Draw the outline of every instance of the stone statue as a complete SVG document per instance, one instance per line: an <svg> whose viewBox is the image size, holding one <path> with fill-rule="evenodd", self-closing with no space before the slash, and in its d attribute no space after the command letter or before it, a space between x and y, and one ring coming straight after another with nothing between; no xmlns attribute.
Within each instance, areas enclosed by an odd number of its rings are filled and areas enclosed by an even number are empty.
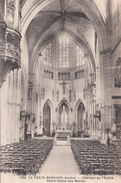
<svg viewBox="0 0 121 183"><path fill-rule="evenodd" d="M63 94L65 94L66 85L70 83L66 83L63 79L63 83L59 83L61 86L62 84Z"/></svg>
<svg viewBox="0 0 121 183"><path fill-rule="evenodd" d="M68 134L67 139L67 144L70 145L70 136Z"/></svg>

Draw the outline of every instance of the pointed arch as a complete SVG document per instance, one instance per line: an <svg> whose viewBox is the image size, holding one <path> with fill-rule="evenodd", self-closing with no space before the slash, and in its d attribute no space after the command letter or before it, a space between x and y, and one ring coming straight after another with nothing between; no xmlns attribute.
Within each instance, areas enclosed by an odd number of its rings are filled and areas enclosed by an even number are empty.
<svg viewBox="0 0 121 183"><path fill-rule="evenodd" d="M85 113L85 107L84 102L80 99L76 102L75 107L75 117L77 128L77 136L81 136L81 132L79 131L82 131L84 126L83 122L85 121L83 121L84 119L83 120ZM80 117L80 122L79 120Z"/></svg>
<svg viewBox="0 0 121 183"><path fill-rule="evenodd" d="M75 111L77 109L80 103L84 103L83 104L85 108L84 101L81 99L80 99L76 102L75 107Z"/></svg>
<svg viewBox="0 0 121 183"><path fill-rule="evenodd" d="M70 112L71 111L72 113L72 109L68 101L64 99L65 100L61 100L60 103L59 102L57 109L56 107L56 112L59 111L61 105L64 103L68 106Z"/></svg>
<svg viewBox="0 0 121 183"><path fill-rule="evenodd" d="M48 103L50 106L53 111L53 106L52 101L48 98L45 103Z"/></svg>
<svg viewBox="0 0 121 183"><path fill-rule="evenodd" d="M80 102L77 109L77 135L80 136L81 136L82 131L84 131L84 118L83 120L85 109L84 104L81 102Z"/></svg>
<svg viewBox="0 0 121 183"><path fill-rule="evenodd" d="M86 38L85 39L83 35L82 38L82 39L78 36L70 31L65 29L64 31L63 29L63 33L64 33L71 39L79 46L84 50L90 59L88 59L90 67L91 67L93 73L93 70L94 72L96 68L95 64L95 60L91 49L90 46L87 41ZM33 64L31 64L31 68L30 69L34 68L35 67L38 60L39 56L44 48L52 41L61 35L62 33L61 31L57 31L53 33L54 34L50 36L50 35L48 36L44 39L43 40L39 39L33 51L32 55L31 60L33 60Z"/></svg>
<svg viewBox="0 0 121 183"><path fill-rule="evenodd" d="M46 101L43 107L43 134L47 136L48 136L52 135L50 134L51 130L51 109L50 105L48 101Z"/></svg>
<svg viewBox="0 0 121 183"><path fill-rule="evenodd" d="M69 124L69 108L66 103L62 103L59 109L59 124L63 125L63 128L66 129L66 125Z"/></svg>

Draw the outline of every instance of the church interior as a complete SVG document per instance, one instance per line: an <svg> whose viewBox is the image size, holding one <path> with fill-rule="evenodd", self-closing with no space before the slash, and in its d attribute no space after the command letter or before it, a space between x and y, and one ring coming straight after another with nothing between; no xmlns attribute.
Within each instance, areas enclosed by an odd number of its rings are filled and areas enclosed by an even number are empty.
<svg viewBox="0 0 121 183"><path fill-rule="evenodd" d="M116 174L121 175L121 30L121 0L25 0L1 0L0 3L0 110L1 140L0 153L1 161L0 172L16 172L25 174L38 172L45 160L55 148L69 148L73 155L79 170L80 174Z"/></svg>

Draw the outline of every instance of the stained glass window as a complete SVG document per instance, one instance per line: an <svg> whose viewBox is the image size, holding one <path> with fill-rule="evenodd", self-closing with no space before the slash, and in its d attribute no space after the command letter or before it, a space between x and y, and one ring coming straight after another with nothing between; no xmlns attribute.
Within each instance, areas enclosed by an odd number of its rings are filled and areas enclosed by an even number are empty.
<svg viewBox="0 0 121 183"><path fill-rule="evenodd" d="M85 55L82 49L77 45L76 52L77 66L83 65L85 62Z"/></svg>
<svg viewBox="0 0 121 183"><path fill-rule="evenodd" d="M52 65L52 43L49 43L44 49L42 53L43 58L44 60L44 64L50 66Z"/></svg>
<svg viewBox="0 0 121 183"><path fill-rule="evenodd" d="M60 67L64 68L69 67L69 38L65 37L66 36L61 36L59 39L59 67Z"/></svg>

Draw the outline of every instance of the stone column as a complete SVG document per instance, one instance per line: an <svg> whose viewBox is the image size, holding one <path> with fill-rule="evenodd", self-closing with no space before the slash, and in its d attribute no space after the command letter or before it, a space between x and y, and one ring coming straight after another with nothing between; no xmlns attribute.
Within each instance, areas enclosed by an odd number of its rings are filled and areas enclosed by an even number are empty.
<svg viewBox="0 0 121 183"><path fill-rule="evenodd" d="M88 107L89 111L89 119L88 124L89 122L88 126L89 124L89 133L91 137L91 120L90 116L91 112L91 104L89 102L89 109Z"/></svg>
<svg viewBox="0 0 121 183"><path fill-rule="evenodd" d="M1 114L1 119L0 117L1 123L1 130L2 128L1 133L1 145L9 143L9 139L10 139L9 135L10 135L9 133L10 119L8 115L8 106L9 108L8 99L8 92L9 94L8 89L9 89L8 84L8 76L6 79L6 82L3 83L2 87L0 87L1 93L0 103L1 107L1 112L0 110Z"/></svg>
<svg viewBox="0 0 121 183"><path fill-rule="evenodd" d="M15 113L16 111L15 118L15 140L18 141L18 132L17 134L18 130L19 127L18 126L19 121L18 120L19 113L18 115L18 99L17 101L18 97L17 99L18 95L18 81L19 83L18 78L18 71L16 68L15 73L15 108L16 106Z"/></svg>
<svg viewBox="0 0 121 183"><path fill-rule="evenodd" d="M95 120L94 116L96 112L95 107L95 101L94 99L93 106L93 114L94 126L94 137L96 137L96 118Z"/></svg>
<svg viewBox="0 0 121 183"><path fill-rule="evenodd" d="M0 130L2 126L1 121L1 86L0 89ZM2 137L1 134L1 129L0 132L0 137Z"/></svg>
<svg viewBox="0 0 121 183"><path fill-rule="evenodd" d="M109 48L105 50L102 50L100 53L100 79L101 95L101 104L102 108L101 113L101 122L102 126L101 130L102 128L101 134L102 132L102 138L104 142L106 139L106 135L105 128L107 127L111 127L111 108L109 111L108 106L112 105L111 104L111 99L112 101L111 96L111 69L109 69L111 64L110 62L111 58L111 53Z"/></svg>
<svg viewBox="0 0 121 183"><path fill-rule="evenodd" d="M94 107L93 98L92 101L92 113L91 117L92 121L92 136L94 139L94 120L93 116L94 112Z"/></svg>
<svg viewBox="0 0 121 183"><path fill-rule="evenodd" d="M9 72L7 79L7 122L8 120L7 127L7 133L6 131L7 139L8 144L10 140L10 133L9 135L10 127L10 121L9 123L10 115L10 74Z"/></svg>
<svg viewBox="0 0 121 183"><path fill-rule="evenodd" d="M42 103L41 99L42 100L40 95L39 99L40 99L39 103L40 101L40 134L44 133L43 132L43 125L42 120L43 122L42 116L42 112L43 112L41 108ZM39 92L40 94L40 91Z"/></svg>
<svg viewBox="0 0 121 183"><path fill-rule="evenodd" d="M93 113L92 110L93 112L92 102L91 100L91 106L90 104L91 112L91 137L93 137L93 126L92 113Z"/></svg>
<svg viewBox="0 0 121 183"><path fill-rule="evenodd" d="M101 120L101 140L103 144L105 140L105 123L104 118L105 120L104 113L105 107L103 106L101 110L101 118L104 120Z"/></svg>
<svg viewBox="0 0 121 183"><path fill-rule="evenodd" d="M40 131L39 128L40 130L40 115L39 117L40 111L39 99L39 95L38 97L37 104L37 120L36 118L37 122L36 121L37 125L38 129L37 127L37 132L39 135Z"/></svg>
<svg viewBox="0 0 121 183"><path fill-rule="evenodd" d="M5 1L4 6L4 19L6 23L7 10L7 4L6 0L3 1Z"/></svg>
<svg viewBox="0 0 121 183"><path fill-rule="evenodd" d="M16 106L17 108L16 103L16 70L14 70L13 73L13 84L14 82L13 87L13 128L12 128L14 132L13 135L13 140L16 141Z"/></svg>
<svg viewBox="0 0 121 183"><path fill-rule="evenodd" d="M8 92L9 90L8 95L8 100L7 104L8 108L7 106L8 110L7 112L8 114L8 118L10 122L11 116L11 104L10 106L11 98L11 71L8 76ZM10 132L11 126L9 121L8 126L8 131L7 129L8 135L7 134L8 138L8 144L10 141L10 136L11 136Z"/></svg>
<svg viewBox="0 0 121 183"><path fill-rule="evenodd" d="M43 129L42 118L41 111L40 114L40 132L38 133L43 134Z"/></svg>
<svg viewBox="0 0 121 183"><path fill-rule="evenodd" d="M18 119L17 122L18 120L17 127L17 141L19 141L19 135L20 121L20 111L21 97L21 70L20 68L17 72L18 72L17 76L18 74L18 79L17 92L17 105L18 111L17 112L18 114L17 119ZM23 133L24 136L24 131ZM24 126L23 129L24 130ZM23 138L24 138L24 137L23 136Z"/></svg>
<svg viewBox="0 0 121 183"><path fill-rule="evenodd" d="M18 30L19 24L19 2L20 4L19 0L15 0L15 5L14 18L14 28Z"/></svg>
<svg viewBox="0 0 121 183"><path fill-rule="evenodd" d="M10 109L11 107L10 112L10 133L11 139L10 137L10 142L13 142L13 132L14 134L13 125L13 95L14 97L13 89L14 85L13 76L13 71L11 71L11 90L10 95L11 93L10 98Z"/></svg>
<svg viewBox="0 0 121 183"><path fill-rule="evenodd" d="M19 140L19 129L20 125L19 127L20 119L20 98L19 93L21 90L19 86L20 84L19 72L20 71L16 70L16 139L17 143Z"/></svg>
<svg viewBox="0 0 121 183"><path fill-rule="evenodd" d="M14 127L12 127L13 141L16 141L15 137L16 135L16 80L15 69L13 72L13 105L12 118L12 126Z"/></svg>

